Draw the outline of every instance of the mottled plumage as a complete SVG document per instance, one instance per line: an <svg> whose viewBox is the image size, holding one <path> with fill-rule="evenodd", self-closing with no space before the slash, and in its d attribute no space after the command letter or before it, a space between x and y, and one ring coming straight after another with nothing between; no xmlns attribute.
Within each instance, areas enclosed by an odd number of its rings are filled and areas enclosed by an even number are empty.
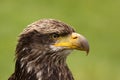
<svg viewBox="0 0 120 80"><path fill-rule="evenodd" d="M35 22L29 25L28 26L28 27L24 29L24 31L20 34L18 42L16 49L16 58L15 71L9 79L10 80L74 80L74 79L66 63L66 59L68 54L74 49L76 49L83 50L88 52L89 50L89 46L85 38L82 36L75 33L74 29L62 22L52 19L44 19ZM71 40L71 35L73 35L72 41L70 40L69 44L66 40L69 40L69 37ZM76 46L76 41L80 43L80 46ZM75 46L74 44L73 46L74 40L75 38ZM80 37L78 41L77 37L80 36ZM78 36L73 36L76 35Z"/></svg>

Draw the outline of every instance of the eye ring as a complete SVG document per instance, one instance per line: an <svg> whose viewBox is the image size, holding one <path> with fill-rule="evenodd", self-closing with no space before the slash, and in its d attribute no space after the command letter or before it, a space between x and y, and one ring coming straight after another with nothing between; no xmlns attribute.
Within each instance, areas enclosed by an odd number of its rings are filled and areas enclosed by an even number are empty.
<svg viewBox="0 0 120 80"><path fill-rule="evenodd" d="M55 33L53 33L52 36L53 39L56 39L60 37L59 34Z"/></svg>

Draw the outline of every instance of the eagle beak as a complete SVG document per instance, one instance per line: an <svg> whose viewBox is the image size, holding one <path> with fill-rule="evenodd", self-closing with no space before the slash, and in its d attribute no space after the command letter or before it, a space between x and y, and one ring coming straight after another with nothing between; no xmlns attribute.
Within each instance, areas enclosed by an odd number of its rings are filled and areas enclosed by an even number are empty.
<svg viewBox="0 0 120 80"><path fill-rule="evenodd" d="M86 52L88 56L89 50L89 46L88 42L85 37L77 33L72 33L72 34L65 37L62 37L58 39L58 41L53 45L55 46L68 48L66 49L75 49L83 51L87 51Z"/></svg>

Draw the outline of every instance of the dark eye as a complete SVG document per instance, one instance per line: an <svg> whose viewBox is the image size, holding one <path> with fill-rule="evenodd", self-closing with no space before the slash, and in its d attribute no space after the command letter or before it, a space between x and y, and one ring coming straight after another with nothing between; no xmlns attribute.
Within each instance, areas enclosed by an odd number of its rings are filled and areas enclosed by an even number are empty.
<svg viewBox="0 0 120 80"><path fill-rule="evenodd" d="M52 33L52 38L55 39L59 37L59 34L54 33L53 35Z"/></svg>

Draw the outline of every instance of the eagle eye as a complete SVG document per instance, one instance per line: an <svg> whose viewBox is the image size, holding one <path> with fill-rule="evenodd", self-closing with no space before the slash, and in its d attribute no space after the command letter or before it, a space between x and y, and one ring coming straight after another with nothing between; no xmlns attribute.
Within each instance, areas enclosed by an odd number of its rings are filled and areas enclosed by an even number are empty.
<svg viewBox="0 0 120 80"><path fill-rule="evenodd" d="M52 36L53 39L58 39L56 38L60 37L60 35L56 33L53 33Z"/></svg>

